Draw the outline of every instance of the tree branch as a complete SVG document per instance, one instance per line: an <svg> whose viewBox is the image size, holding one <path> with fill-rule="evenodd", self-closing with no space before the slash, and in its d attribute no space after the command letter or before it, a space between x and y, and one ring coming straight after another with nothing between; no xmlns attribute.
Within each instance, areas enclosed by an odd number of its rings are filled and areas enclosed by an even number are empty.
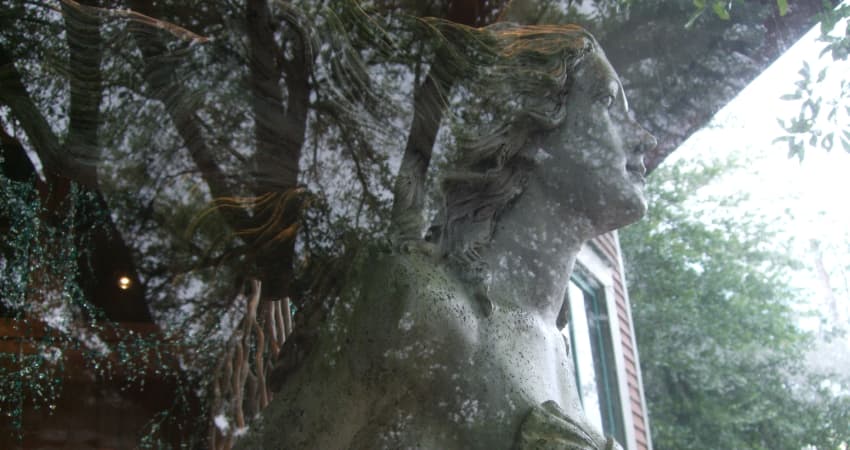
<svg viewBox="0 0 850 450"><path fill-rule="evenodd" d="M145 65L144 76L149 86L151 95L162 103L188 150L191 158L200 171L203 179L209 188L213 198L226 198L234 195L235 191L227 182L203 136L200 124L201 119L197 115L183 85L179 82L175 72L176 61L168 59L168 50L156 32L143 22L131 22L128 27L141 51ZM244 211L234 208L228 208L220 211L232 228L238 230L249 226L250 218ZM152 7L149 2L142 0L130 0L131 9L150 17Z"/></svg>
<svg viewBox="0 0 850 450"><path fill-rule="evenodd" d="M438 51L424 82L414 89L414 114L404 152L393 191L394 199L391 216L390 233L391 238L396 245L402 245L406 242L421 240L426 176L440 124L446 107L445 98L455 81L444 74L450 71L440 70L439 64L445 64ZM491 1L477 0L460 0L449 3L446 15L448 20L471 26L483 26L495 21L508 4L508 0Z"/></svg>
<svg viewBox="0 0 850 450"><path fill-rule="evenodd" d="M250 55L249 63L252 106L254 114L256 150L253 159L254 191L257 196L272 192L285 192L295 190L298 182L300 157L305 141L310 89L309 78L313 63L309 32L298 12L288 5L283 5L283 19L287 26L284 35L288 40L283 44L291 46L291 59L285 61L282 50L275 40L271 14L266 0L246 0L246 15ZM254 242L258 250L256 261L264 287L262 294L263 300L278 300L288 296L294 257L294 238L280 241ZM282 231L296 224L300 215L300 204L296 203L280 211L264 208L256 210L255 222L274 223ZM280 85L282 71L285 75L287 98L285 111ZM257 235L254 240L266 239L265 235Z"/></svg>
<svg viewBox="0 0 850 450"><path fill-rule="evenodd" d="M453 81L445 78L436 79L430 73L423 83L414 89L414 116L393 191L394 195L390 227L391 237L396 244L420 240L423 227L422 211L424 206L426 173L429 167L438 130L446 106L444 97L451 88Z"/></svg>
<svg viewBox="0 0 850 450"><path fill-rule="evenodd" d="M21 74L15 66L12 54L0 42L0 102L9 107L13 116L17 118L34 149L38 155L45 169L58 173L62 173L61 145L58 138L53 131L45 118L38 109L23 82Z"/></svg>
<svg viewBox="0 0 850 450"><path fill-rule="evenodd" d="M266 0L246 0L246 26L249 45L249 83L251 90L251 102L255 121L254 128L256 150L253 169L256 173L255 191L257 195L274 190L271 186L280 182L282 189L293 187L296 183L298 170L297 149L294 162L290 156L291 144L286 141L289 137L285 129L287 117L284 107L283 94L280 87L281 69L279 62L282 57L280 48L275 40L269 9Z"/></svg>
<svg viewBox="0 0 850 450"><path fill-rule="evenodd" d="M69 78L70 90L69 123L65 143L65 158L69 159L74 171L74 179L82 178L88 186L96 187L98 183L96 167L100 159L100 149L98 143L98 128L100 124L100 106L103 95L101 64L103 53L99 19L71 6L63 2L62 9L66 32L66 40L69 50Z"/></svg>
<svg viewBox="0 0 850 450"><path fill-rule="evenodd" d="M36 170L20 141L6 132L5 125L0 116L0 154L3 158L2 165L2 171L3 175L12 180L20 182L25 182L33 179L38 180ZM40 184L39 180L36 184Z"/></svg>

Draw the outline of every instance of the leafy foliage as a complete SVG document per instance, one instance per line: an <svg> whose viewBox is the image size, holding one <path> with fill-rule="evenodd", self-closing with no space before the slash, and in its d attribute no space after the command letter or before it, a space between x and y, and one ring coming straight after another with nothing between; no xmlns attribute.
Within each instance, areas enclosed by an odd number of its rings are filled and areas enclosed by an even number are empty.
<svg viewBox="0 0 850 450"><path fill-rule="evenodd" d="M825 8L820 17L821 23L821 35L820 40L827 43L821 55L830 53L833 60L846 60L850 54L850 21L845 20L850 16L850 4L844 2L835 8ZM844 27L843 34L833 35L832 33L836 26L843 23Z"/></svg>
<svg viewBox="0 0 850 450"><path fill-rule="evenodd" d="M88 300L76 275L91 261L86 240L93 235L69 232L82 226L103 224L107 211L102 210L91 192L72 184L60 208L49 209L42 198L52 199L57 193L47 193L43 184L34 180L14 181L0 172L0 226L5 236L0 248L0 317L13 320L5 330L4 342L18 342L18 352L0 352L0 412L11 427L2 431L11 432L17 440L24 436L24 409L45 410L52 414L57 408L68 376L85 370L102 381L116 384L119 390L144 391L145 382L154 376L159 383L175 385L171 415L164 411L154 417L140 433L140 448L159 448L164 441L160 431L176 428L189 429L197 423L174 423L177 411L187 415L199 380L188 378L175 362L175 344L154 333L141 333L120 327Z"/></svg>
<svg viewBox="0 0 850 450"><path fill-rule="evenodd" d="M850 118L850 80L840 80L838 95L826 97L818 93L817 87L822 86L827 76L828 66L818 72L816 80L812 79L812 71L808 63L804 62L799 72L801 78L795 83L796 89L794 93L784 95L781 99L800 103L800 110L796 117L792 117L787 121L778 118L779 124L787 134L776 138L773 142L787 142L789 150L788 156L803 159L807 148L820 148L830 152L837 139L844 150L850 153L850 129L848 125Z"/></svg>
<svg viewBox="0 0 850 450"><path fill-rule="evenodd" d="M796 89L794 93L783 95L782 99L799 102L800 108L798 115L786 120L778 119L780 126L788 133L776 139L775 142L786 142L788 146L788 156L803 159L807 148L820 148L827 151L831 150L837 139L846 151L850 152L850 131L848 127L850 112L850 87L846 80L842 80L838 95L829 95L825 98L817 93L827 76L828 66L819 71L814 82L809 64L805 62L800 70L801 79L795 83ZM845 2L835 7L829 2L824 1L822 10L819 15L821 34L818 40L826 44L822 50L820 56L829 54L832 61L846 61L850 51L850 6ZM690 29L709 9L719 20L730 21L733 17L733 8L744 6L744 1L717 1L693 0L694 9L684 27ZM789 11L788 0L777 0L776 5L779 16L785 16ZM839 24L843 29L835 30Z"/></svg>
<svg viewBox="0 0 850 450"><path fill-rule="evenodd" d="M718 18L725 21L731 20L732 15L733 5L743 3L741 0L736 2L719 0L710 1L702 0L693 0L694 11L691 16L685 24L685 28L691 28L698 19L710 8L711 12ZM788 4L787 0L776 0L776 7L780 16L785 16L788 12Z"/></svg>
<svg viewBox="0 0 850 450"><path fill-rule="evenodd" d="M850 81L841 75L837 92L822 93L828 77L830 66L825 66L819 70L815 80L809 63L805 62L799 72L800 78L795 84L795 92L783 95L782 99L799 103L800 109L796 117L792 117L787 120L777 119L786 134L777 138L774 142L786 142L788 146L788 157L797 157L802 162L807 148L820 148L830 152L836 141L840 142L841 147L850 154ZM820 54L821 59L829 53L832 61L846 61L850 51L850 7L846 2L833 9L826 7L819 17L821 21L821 35L818 41L826 43ZM844 29L835 34L836 25L843 24Z"/></svg>
<svg viewBox="0 0 850 450"><path fill-rule="evenodd" d="M709 211L737 204L741 199L727 199L693 204L695 192L717 178L730 165L716 163L700 167L688 167L681 163L655 171L648 190L651 206L646 219L620 232L627 268L632 308L655 449L705 449L728 448L749 449L803 448L810 444L822 449L833 449L850 438L850 396L834 397L815 375L808 373L802 361L810 337L796 328L791 304L795 294L787 285L788 269L794 265L786 255L767 246L771 232L768 226L754 214L733 219L710 217Z"/></svg>

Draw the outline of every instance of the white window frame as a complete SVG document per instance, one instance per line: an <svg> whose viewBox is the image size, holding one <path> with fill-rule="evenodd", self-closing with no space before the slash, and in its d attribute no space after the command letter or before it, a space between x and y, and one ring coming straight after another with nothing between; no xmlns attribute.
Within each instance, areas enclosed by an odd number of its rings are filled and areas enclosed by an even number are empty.
<svg viewBox="0 0 850 450"><path fill-rule="evenodd" d="M630 396L625 368L620 329L620 318L618 312L613 281L613 269L610 263L606 262L590 245L584 245L577 258L576 264L601 287L601 295L606 307L609 317L609 323L617 382L625 439L625 450L637 450L637 444L635 435Z"/></svg>

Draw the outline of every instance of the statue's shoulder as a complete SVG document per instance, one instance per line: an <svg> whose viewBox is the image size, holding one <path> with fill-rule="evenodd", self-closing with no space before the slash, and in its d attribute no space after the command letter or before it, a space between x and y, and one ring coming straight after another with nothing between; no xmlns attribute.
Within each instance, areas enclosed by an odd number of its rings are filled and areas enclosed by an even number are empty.
<svg viewBox="0 0 850 450"><path fill-rule="evenodd" d="M375 319L379 318L386 325L403 331L409 328L412 333L416 328L426 332L444 332L454 324L459 328L474 329L477 318L477 311L467 287L443 260L426 249L415 249L404 251L389 251L382 249L371 249L358 257L358 268L360 272L357 296L359 315L368 315L371 327L375 329Z"/></svg>
<svg viewBox="0 0 850 450"><path fill-rule="evenodd" d="M448 292L459 292L463 290L463 286L453 275L447 265L424 243L422 248L406 249L402 251L373 246L364 250L358 255L356 263L360 285L371 293L381 293L396 296L396 300L405 300L404 296L409 295L421 297L427 297Z"/></svg>

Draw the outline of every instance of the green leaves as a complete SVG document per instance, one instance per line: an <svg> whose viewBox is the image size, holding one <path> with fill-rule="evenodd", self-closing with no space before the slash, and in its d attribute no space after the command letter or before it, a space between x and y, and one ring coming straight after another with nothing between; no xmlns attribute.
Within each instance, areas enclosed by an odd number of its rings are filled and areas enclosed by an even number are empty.
<svg viewBox="0 0 850 450"><path fill-rule="evenodd" d="M796 328L791 303L796 295L788 285L787 268L794 265L788 255L764 245L773 233L765 220L754 215L713 217L708 213L740 205L741 198L696 201L694 194L734 167L733 163L662 166L652 175L647 192L651 206L644 220L621 231L621 243L625 258L634 321L655 449L778 448L837 448L837 443L847 439L850 421L843 412L847 402L823 391L801 363L810 339Z"/></svg>
<svg viewBox="0 0 850 450"><path fill-rule="evenodd" d="M850 99L850 83L842 79L838 88L838 95L823 96L820 92L828 80L829 72L828 67L823 67L818 71L816 80L812 81L812 69L806 61L798 72L800 77L795 83L795 92L780 96L783 101L799 102L799 110L796 116L785 120L777 118L777 123L787 133L774 139L774 143L786 142L788 146L788 158L795 157L802 161L807 148L818 148L829 151L834 147L836 134L839 134L839 140L846 151L850 152L850 134L846 128L850 114L850 108L847 104Z"/></svg>
<svg viewBox="0 0 850 450"><path fill-rule="evenodd" d="M799 72L801 78L795 82L795 92L781 96L782 100L800 102L800 109L798 115L786 121L778 121L786 134L774 140L774 142L787 142L789 157L797 157L802 161L806 148L818 148L829 151L834 147L836 134L844 150L850 153L850 134L847 134L848 118L850 118L850 86L846 80L841 80L837 95L834 91L830 92L825 88L829 83L829 66L825 66L818 71L816 79L812 81L812 70L805 61ZM827 44L820 53L820 57L830 54L833 61L846 60L850 52L850 22L845 20L850 15L850 5L843 4L836 8L826 6L819 17L821 22L821 35L818 40ZM776 0L781 16L787 12L787 0ZM846 26L841 36L834 33L835 27L844 19Z"/></svg>
<svg viewBox="0 0 850 450"><path fill-rule="evenodd" d="M825 7L820 15L821 27L821 35L819 40L828 43L821 54L831 53L833 60L846 60L850 52L850 21L845 21L845 28L842 35L837 35L833 32L836 26L844 19L850 17L850 4L844 2L836 8Z"/></svg>
<svg viewBox="0 0 850 450"><path fill-rule="evenodd" d="M732 7L732 1L727 1L717 0L711 4L712 10L717 17L723 20L729 20ZM685 28L689 28L693 23L703 12L706 9L707 5L705 0L694 0L693 4L696 10L687 23ZM785 16L788 12L788 0L776 0L777 7L779 11L779 16ZM832 27L834 27L834 24L842 17L840 12L833 15L839 18L834 20L833 16L830 16Z"/></svg>
<svg viewBox="0 0 850 450"><path fill-rule="evenodd" d="M715 0L711 5L711 9L716 17L720 18L722 20L730 20L731 1L727 2L720 0ZM705 0L693 0L693 4L695 9L684 26L687 30L691 28L699 17L704 13L708 6Z"/></svg>
<svg viewBox="0 0 850 450"><path fill-rule="evenodd" d="M712 9L716 16L723 20L729 20L730 18L729 10L727 4L722 1L715 1L712 6Z"/></svg>
<svg viewBox="0 0 850 450"><path fill-rule="evenodd" d="M788 5L787 0L777 0L777 4L779 11L780 16L784 16L787 14L788 10Z"/></svg>

